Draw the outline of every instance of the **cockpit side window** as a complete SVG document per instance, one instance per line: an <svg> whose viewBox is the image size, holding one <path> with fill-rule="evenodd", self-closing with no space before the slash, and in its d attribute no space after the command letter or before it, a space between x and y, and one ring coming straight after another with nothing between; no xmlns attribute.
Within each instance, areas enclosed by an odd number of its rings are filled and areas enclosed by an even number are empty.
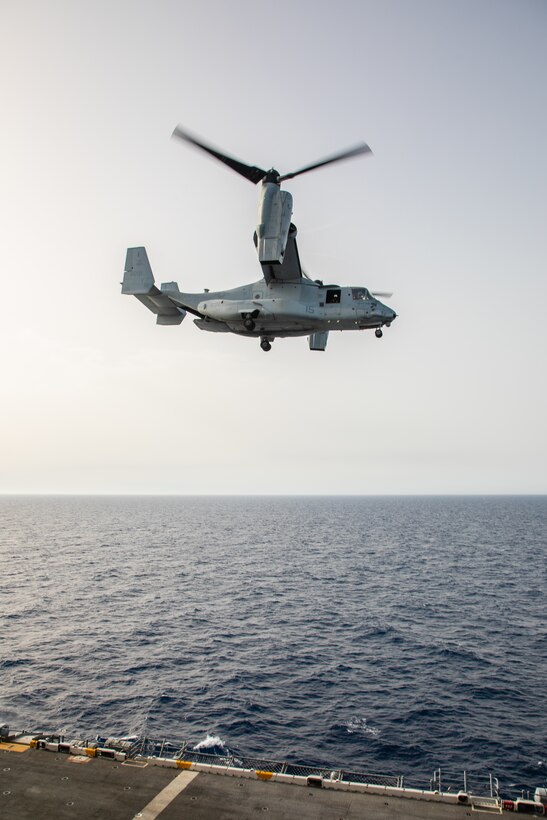
<svg viewBox="0 0 547 820"><path fill-rule="evenodd" d="M326 304L339 304L341 299L341 289L328 289L326 296Z"/></svg>
<svg viewBox="0 0 547 820"><path fill-rule="evenodd" d="M365 288L352 288L352 296L353 300L369 300L371 297L369 291Z"/></svg>

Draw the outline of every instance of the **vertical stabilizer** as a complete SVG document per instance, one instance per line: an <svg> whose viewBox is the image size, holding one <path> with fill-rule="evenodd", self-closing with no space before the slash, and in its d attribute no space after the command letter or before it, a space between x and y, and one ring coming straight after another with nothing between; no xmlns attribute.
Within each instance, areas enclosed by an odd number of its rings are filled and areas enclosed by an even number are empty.
<svg viewBox="0 0 547 820"><path fill-rule="evenodd" d="M148 294L154 286L154 279L146 251L145 247L127 248L126 258L122 288L122 293L135 295L140 294Z"/></svg>

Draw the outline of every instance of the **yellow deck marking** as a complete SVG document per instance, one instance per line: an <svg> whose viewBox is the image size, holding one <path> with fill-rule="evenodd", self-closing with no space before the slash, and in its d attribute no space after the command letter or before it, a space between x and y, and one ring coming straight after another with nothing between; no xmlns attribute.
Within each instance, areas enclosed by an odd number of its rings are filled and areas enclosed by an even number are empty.
<svg viewBox="0 0 547 820"><path fill-rule="evenodd" d="M21 744L13 743L0 743L0 750L14 752L19 752L19 753L27 751L30 746Z"/></svg>
<svg viewBox="0 0 547 820"><path fill-rule="evenodd" d="M158 816L189 784L199 774L196 772L192 772L184 770L179 774L160 792L140 812L134 816L140 820L155 820Z"/></svg>

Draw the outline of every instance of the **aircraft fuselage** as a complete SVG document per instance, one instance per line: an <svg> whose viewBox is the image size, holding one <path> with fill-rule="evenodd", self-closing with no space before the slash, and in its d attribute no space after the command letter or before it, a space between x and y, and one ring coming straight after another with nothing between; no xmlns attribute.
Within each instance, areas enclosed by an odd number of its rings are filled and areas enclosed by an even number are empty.
<svg viewBox="0 0 547 820"><path fill-rule="evenodd" d="M193 294L170 290L168 285L162 285L162 291L174 303L198 316L194 323L202 329L217 332L226 331L245 335L277 337L308 335L319 331L369 329L380 328L391 323L396 317L395 312L376 298L364 287L325 285L309 280L301 280L295 283L260 280L254 283L229 290ZM251 329L249 319L255 325Z"/></svg>

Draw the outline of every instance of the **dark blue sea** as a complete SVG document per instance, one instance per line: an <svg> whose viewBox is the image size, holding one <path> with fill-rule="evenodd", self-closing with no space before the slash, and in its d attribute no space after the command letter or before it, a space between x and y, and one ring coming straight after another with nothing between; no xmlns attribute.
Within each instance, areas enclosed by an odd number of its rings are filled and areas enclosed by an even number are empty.
<svg viewBox="0 0 547 820"><path fill-rule="evenodd" d="M508 791L544 784L547 770L547 579L546 575L547 497L0 497L0 720L15 729L57 731L74 736L138 734L297 762L405 776L412 782L426 785L435 769L492 771Z"/></svg>

